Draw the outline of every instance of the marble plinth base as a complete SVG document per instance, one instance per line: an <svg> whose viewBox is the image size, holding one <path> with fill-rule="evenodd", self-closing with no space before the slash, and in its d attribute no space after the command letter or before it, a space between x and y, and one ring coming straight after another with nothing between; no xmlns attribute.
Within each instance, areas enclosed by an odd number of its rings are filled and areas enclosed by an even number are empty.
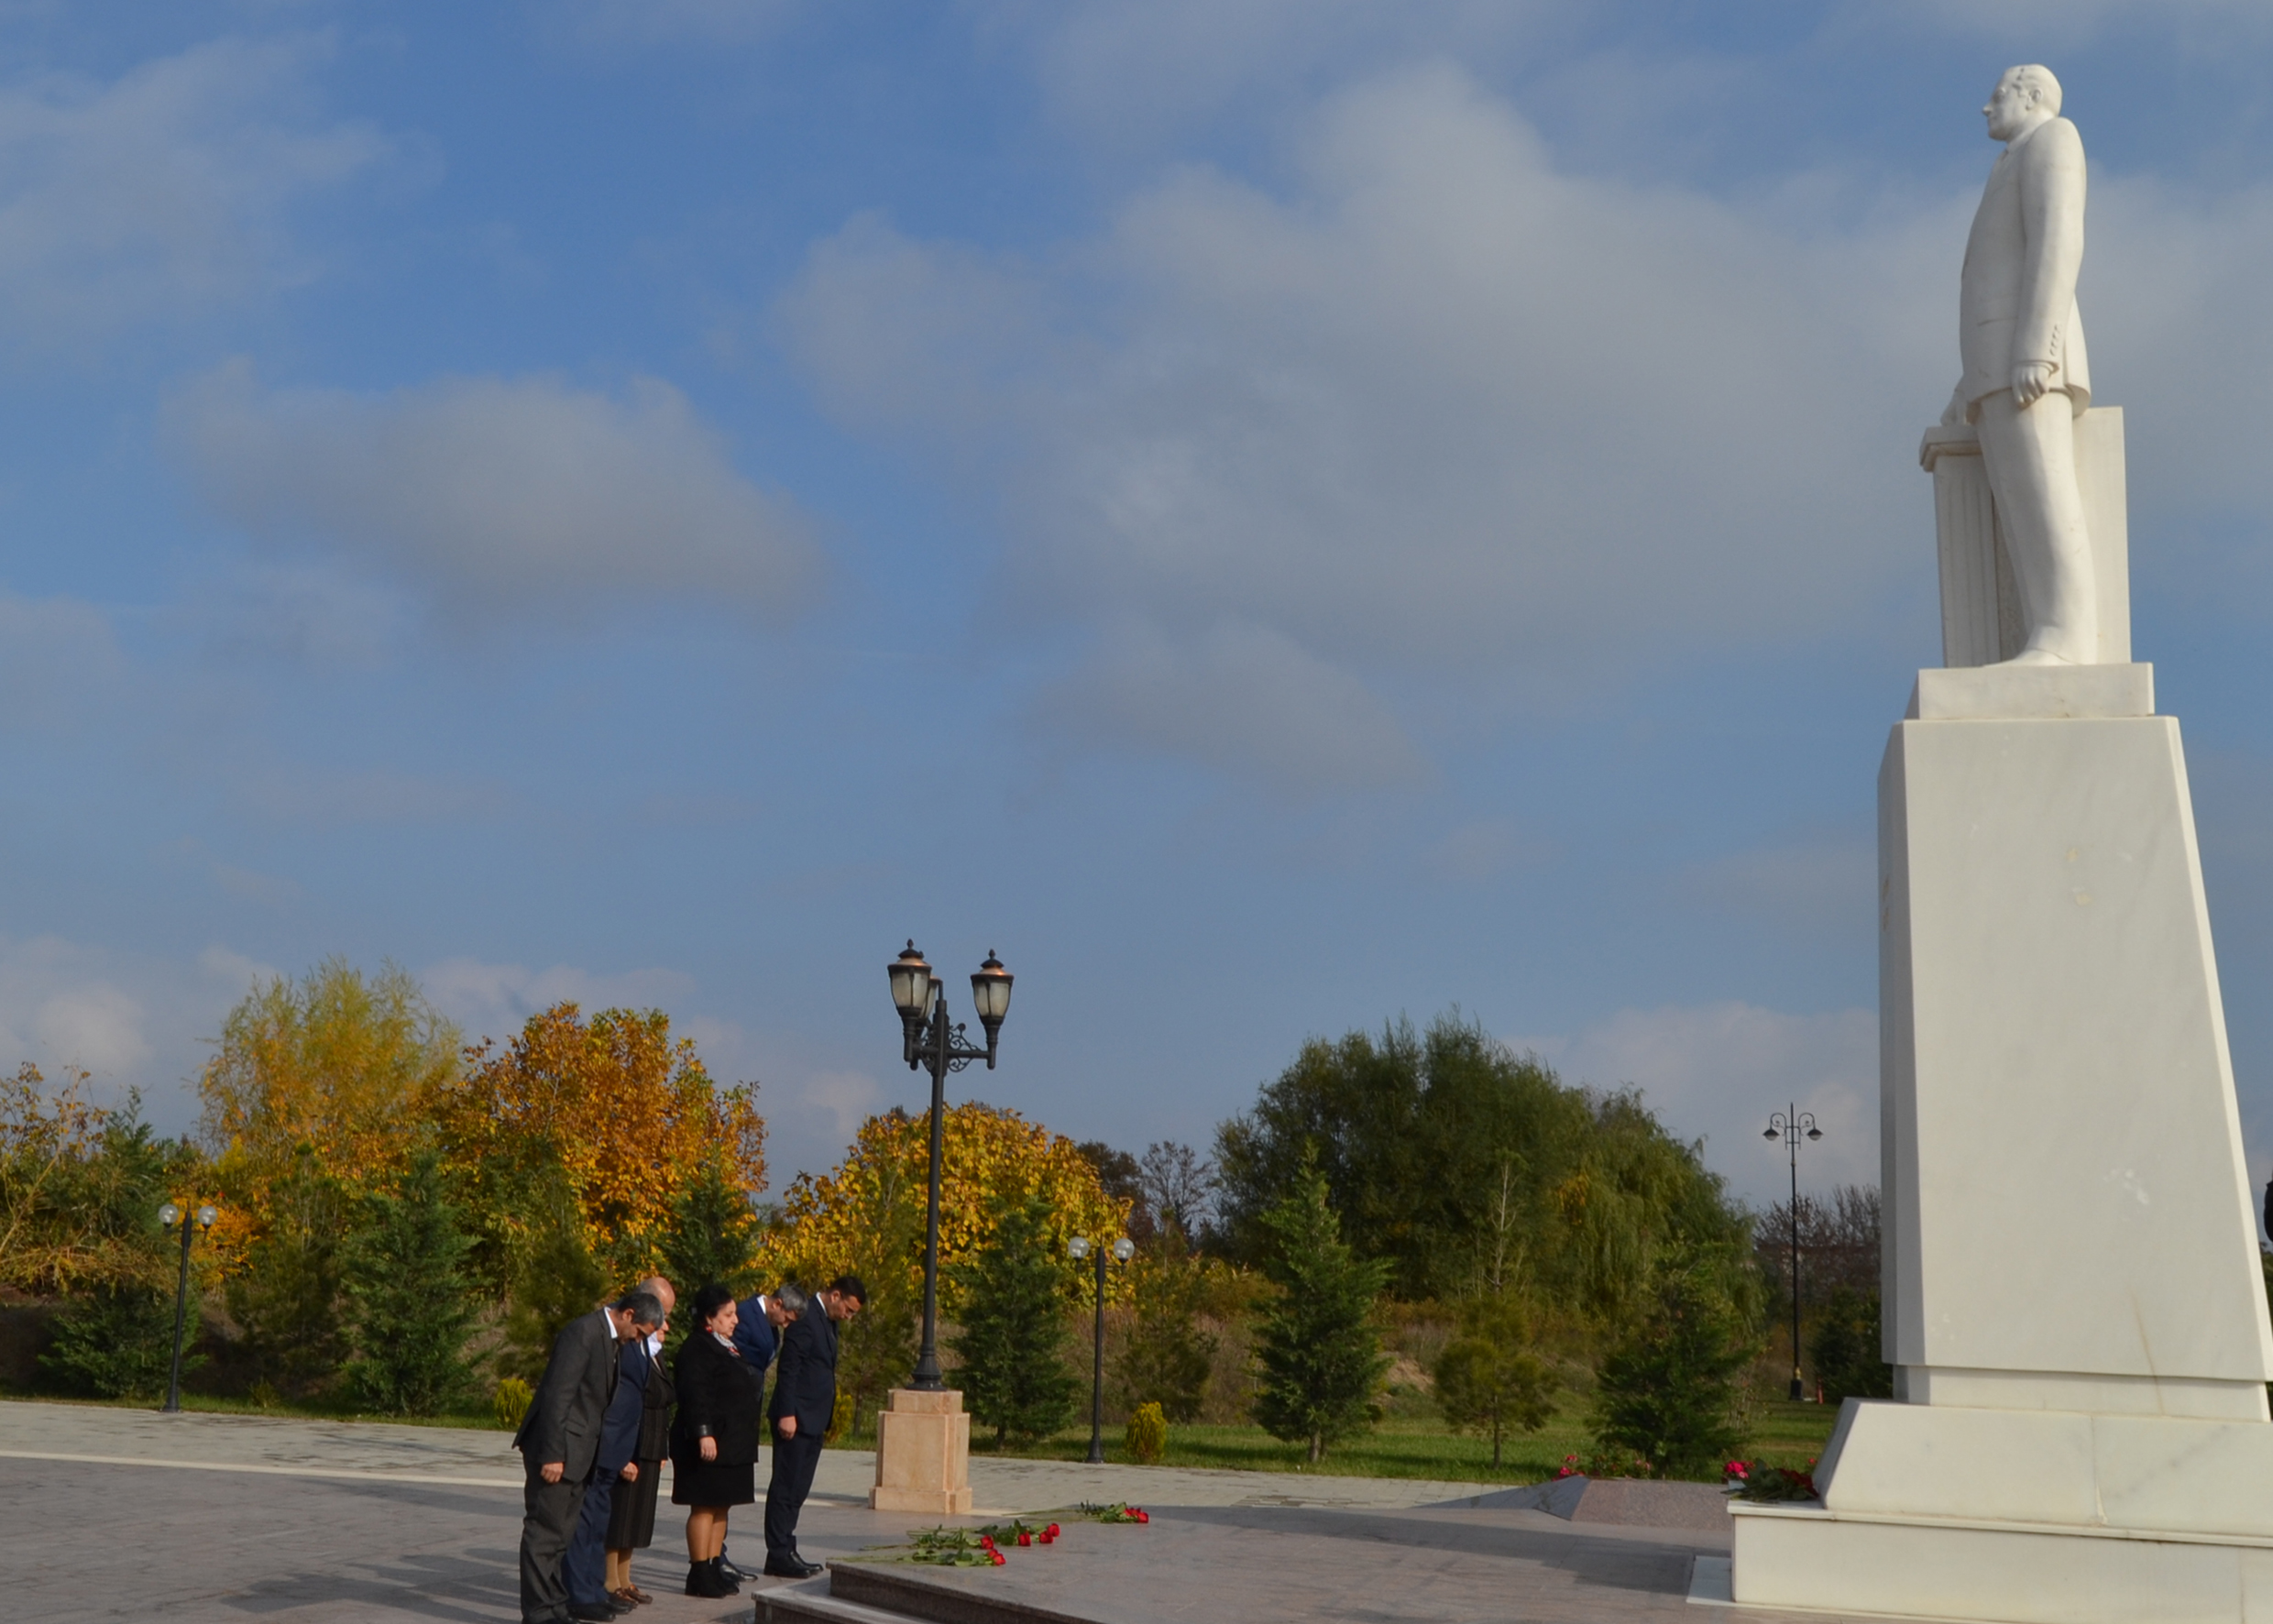
<svg viewBox="0 0 2273 1624"><path fill-rule="evenodd" d="M935 1516L968 1514L973 1506L969 1479L970 1417L961 1410L961 1393L952 1389L928 1391L900 1388L890 1392L887 1408L879 1413L875 1484L870 1494L871 1509Z"/></svg>
<svg viewBox="0 0 2273 1624"><path fill-rule="evenodd" d="M2140 663L2076 666L1998 664L1966 668L1921 670L1906 714L1913 720L2146 717L2154 713L2153 666Z"/></svg>
<svg viewBox="0 0 2273 1624"><path fill-rule="evenodd" d="M1731 1596L1740 1604L2035 1624L2205 1624L2273 1619L2273 1449L2260 1388L2255 1421L2219 1421L2160 1415L1990 1410L1849 1399L1817 1473L1825 1492L1819 1508L1736 1505Z"/></svg>

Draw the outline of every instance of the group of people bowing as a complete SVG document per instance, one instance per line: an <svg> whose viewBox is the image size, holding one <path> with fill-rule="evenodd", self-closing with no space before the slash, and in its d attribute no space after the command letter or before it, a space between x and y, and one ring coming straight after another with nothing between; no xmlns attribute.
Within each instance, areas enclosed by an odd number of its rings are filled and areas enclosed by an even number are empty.
<svg viewBox="0 0 2273 1624"><path fill-rule="evenodd" d="M631 1553L652 1543L663 1463L672 1465L672 1504L687 1508L688 1595L716 1598L736 1594L750 1574L727 1559L724 1545L731 1508L752 1503L763 1418L772 1424L774 1452L763 1520L766 1575L802 1578L820 1570L796 1549L796 1525L835 1408L838 1326L863 1306L867 1288L847 1274L810 1298L792 1284L738 1301L725 1284L706 1284L692 1298L690 1325L667 1365L662 1352L676 1300L671 1282L654 1276L561 1330L514 1445L523 1455L526 1476L520 1577L522 1624L609 1620L653 1598L631 1579ZM773 1399L763 1402L768 1367L774 1369Z"/></svg>

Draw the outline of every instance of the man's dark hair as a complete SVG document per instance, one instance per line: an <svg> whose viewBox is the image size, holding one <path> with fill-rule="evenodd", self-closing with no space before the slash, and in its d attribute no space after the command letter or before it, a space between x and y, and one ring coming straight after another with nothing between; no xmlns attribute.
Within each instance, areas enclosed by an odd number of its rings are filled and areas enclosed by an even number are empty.
<svg viewBox="0 0 2273 1624"><path fill-rule="evenodd" d="M614 1311L631 1312L635 1326L652 1330L663 1324L666 1316L659 1298L651 1292L635 1289L625 1294L612 1305Z"/></svg>
<svg viewBox="0 0 2273 1624"><path fill-rule="evenodd" d="M735 1300L731 1290L725 1283L712 1282L702 1287L696 1294L693 1300L693 1312L697 1322L707 1327L709 1321L726 1305Z"/></svg>
<svg viewBox="0 0 2273 1624"><path fill-rule="evenodd" d="M867 1288L858 1276L850 1274L843 1274L834 1278L827 1289L841 1297L851 1297L864 1308L868 1295Z"/></svg>

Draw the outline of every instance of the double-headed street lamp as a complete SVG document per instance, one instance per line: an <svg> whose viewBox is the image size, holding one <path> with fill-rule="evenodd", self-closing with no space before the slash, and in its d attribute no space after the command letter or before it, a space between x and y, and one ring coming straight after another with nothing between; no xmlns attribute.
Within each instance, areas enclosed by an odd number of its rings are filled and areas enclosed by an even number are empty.
<svg viewBox="0 0 2273 1624"><path fill-rule="evenodd" d="M1791 1169L1790 1244L1792 1280L1792 1344L1793 1369L1789 1395L1794 1401L1805 1399L1805 1389L1801 1369L1800 1324L1800 1262L1799 1213L1796 1180L1796 1154L1803 1137L1812 1142L1823 1136L1811 1114L1797 1113L1795 1105L1783 1114L1773 1114L1762 1137L1772 1141L1782 1136L1788 1147Z"/></svg>
<svg viewBox="0 0 2273 1624"><path fill-rule="evenodd" d="M986 1035L985 1048L972 1048L963 1041L964 1026L950 1023L940 983L910 938L906 950L888 966L892 996L903 1022L904 1059L910 1070L928 1069L931 1077L928 1202L921 1347L910 1387L933 1391L943 1387L935 1341L942 1149L944 1078L981 1059L991 1070L994 1066L999 1031L1007 1012L1014 978L992 952L971 979L974 1006Z"/></svg>
<svg viewBox="0 0 2273 1624"><path fill-rule="evenodd" d="M1091 1464L1103 1464L1104 1460L1102 1440L1102 1398L1104 1318L1108 1259L1126 1264L1136 1251L1134 1241L1125 1235L1114 1241L1110 1246L1093 1246L1088 1237L1076 1235L1068 1242L1068 1253L1078 1261L1093 1255L1095 1261L1095 1330L1093 1393L1093 1431L1087 1460Z"/></svg>
<svg viewBox="0 0 2273 1624"><path fill-rule="evenodd" d="M170 1228L179 1223L181 1234L177 1306L168 1395L160 1413L180 1413L180 1385L186 1321L186 1300L191 1250L193 1235L199 1230L209 1231L219 1216L216 1208L209 1203L195 1210L193 1228L192 1214L170 1202L159 1207L160 1225Z"/></svg>

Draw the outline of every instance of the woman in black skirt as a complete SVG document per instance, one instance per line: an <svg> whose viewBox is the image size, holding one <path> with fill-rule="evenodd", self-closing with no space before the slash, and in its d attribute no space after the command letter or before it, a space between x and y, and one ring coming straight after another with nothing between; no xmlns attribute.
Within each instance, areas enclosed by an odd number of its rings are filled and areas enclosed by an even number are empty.
<svg viewBox="0 0 2273 1624"><path fill-rule="evenodd" d="M690 1596L718 1597L738 1594L739 1587L719 1566L730 1507L754 1501L754 1465L760 1439L760 1382L730 1342L739 1313L730 1290L721 1283L705 1285L694 1299L694 1324L678 1351L674 1377L679 1410L673 1427L674 1504L690 1507L686 1531L690 1569L686 1589Z"/></svg>
<svg viewBox="0 0 2273 1624"><path fill-rule="evenodd" d="M608 1590L620 1603L642 1604L653 1599L631 1580L631 1561L634 1552L652 1544L662 1462L670 1453L670 1411L674 1399L674 1384L659 1355L661 1332L652 1339L626 1343L620 1355L619 1401L629 1392L635 1395L639 1411L637 1440L633 1454L637 1477L615 1485L606 1538Z"/></svg>

